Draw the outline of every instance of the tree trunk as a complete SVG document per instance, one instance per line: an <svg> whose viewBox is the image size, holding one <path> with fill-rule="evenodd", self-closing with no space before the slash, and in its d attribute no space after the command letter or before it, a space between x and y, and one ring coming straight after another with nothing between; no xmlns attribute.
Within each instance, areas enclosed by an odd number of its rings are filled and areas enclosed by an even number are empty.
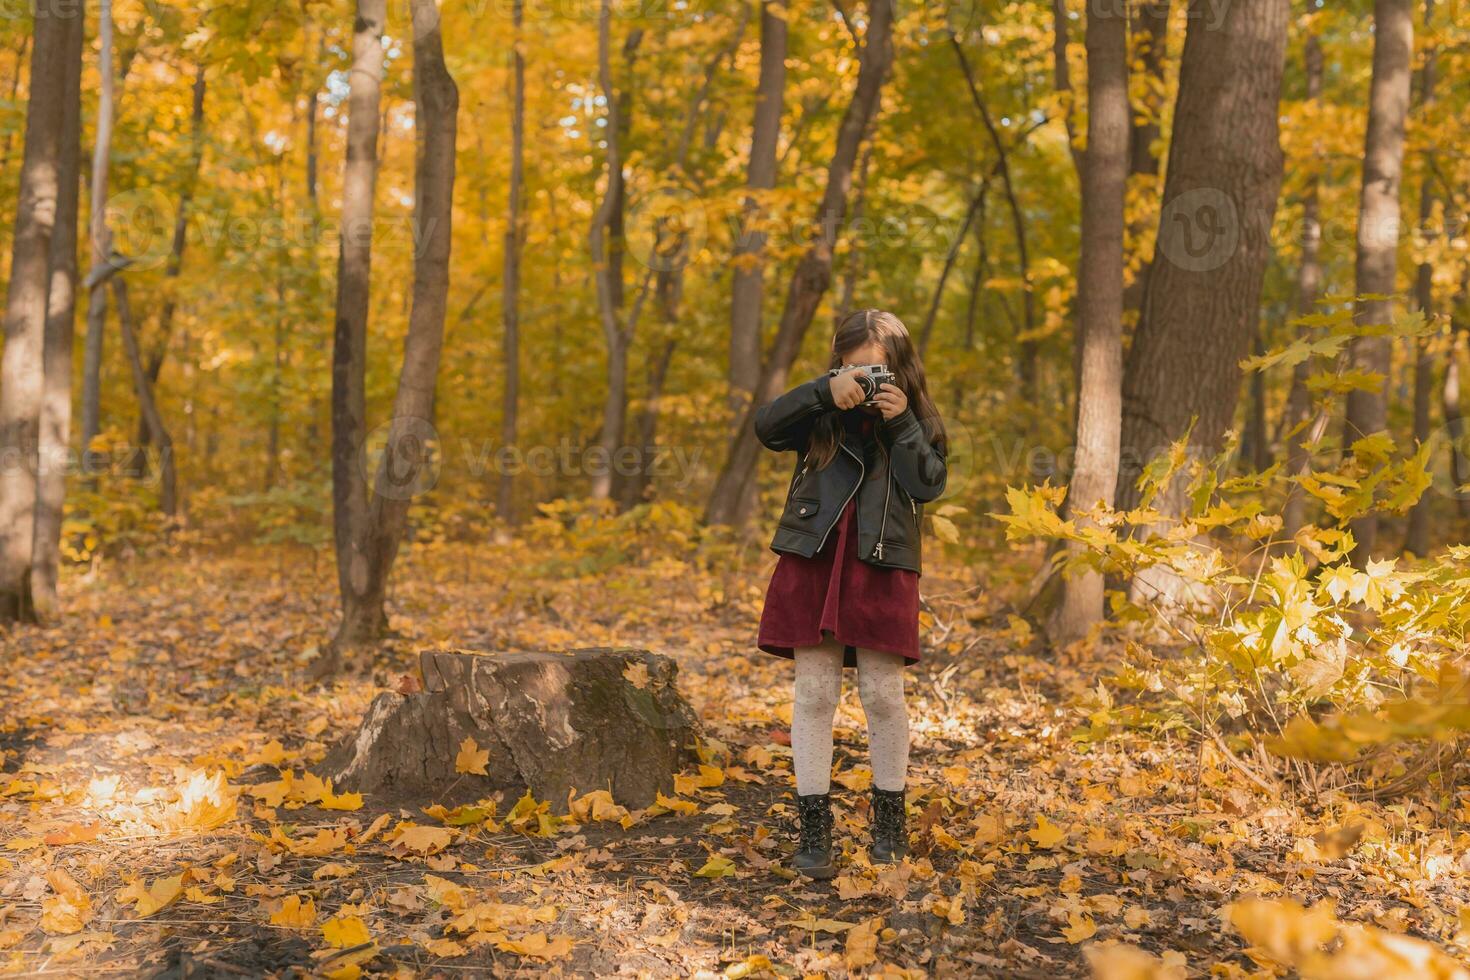
<svg viewBox="0 0 1470 980"><path fill-rule="evenodd" d="M82 467L85 473L96 469L90 446L100 431L100 379L107 306L106 278L111 262L111 243L106 210L115 96L112 7L111 0L99 0L99 91L89 199L91 258L88 279L90 283L84 356L81 433Z"/></svg>
<svg viewBox="0 0 1470 980"><path fill-rule="evenodd" d="M171 340L173 320L177 309L177 283L180 277L187 240L188 219L203 159L206 85L205 68L202 64L197 67L192 93L190 166L181 189L169 254L164 267L165 285L163 303L159 312L157 336L146 362L146 372L150 385L156 385ZM139 476L146 475L147 463L146 449L151 445L151 429L140 413L135 461L128 469Z"/></svg>
<svg viewBox="0 0 1470 980"><path fill-rule="evenodd" d="M1301 249L1295 307L1297 317L1313 313L1322 288L1323 276L1320 254L1322 231L1319 212L1320 167L1313 165L1303 197ZM1311 363L1304 361L1293 368L1292 382L1288 398L1285 429L1288 440L1287 474L1296 477L1306 472L1310 464L1311 447L1307 443L1307 433L1299 430L1307 423L1312 407L1312 398L1306 384L1311 370ZM1307 98L1315 110L1320 109L1323 72L1323 55L1317 34L1309 34L1305 41L1304 54ZM1305 493L1293 483L1288 489L1283 511L1284 536L1292 540L1305 522ZM1320 158L1321 146L1315 148Z"/></svg>
<svg viewBox="0 0 1470 980"><path fill-rule="evenodd" d="M607 381L598 446L602 459L590 464L590 494L593 499L608 499L613 487L613 461L623 443L627 408L627 365L632 336L622 317L621 215L623 196L621 145L623 104L613 90L610 59L610 0L601 0L598 33L598 78L608 112L606 131L606 188L589 230L589 249L593 265L599 318L607 351L606 371Z"/></svg>
<svg viewBox="0 0 1470 980"><path fill-rule="evenodd" d="M918 333L917 349L921 359L926 355L947 282L964 241L988 191L989 180L987 177L973 195L960 230L956 235L948 250L924 321Z"/></svg>
<svg viewBox="0 0 1470 980"><path fill-rule="evenodd" d="M117 308L120 334L133 379L135 391L142 414L150 431L150 440L159 453L160 491L160 509L167 517L173 517L177 510L177 481L172 442L157 406L152 385L149 381L142 360L134 329L125 276L115 275L110 280Z"/></svg>
<svg viewBox="0 0 1470 980"><path fill-rule="evenodd" d="M753 429L756 408L781 392L818 306L831 284L833 251L838 233L844 221L853 172L860 143L877 110L882 87L892 61L892 4L878 1L872 5L854 93L841 121L823 197L816 216L816 236L798 263L789 288L780 324L751 405L747 408L708 503L704 519L709 523L738 524L745 518L741 502L751 499L747 489L755 478L761 448Z"/></svg>
<svg viewBox="0 0 1470 980"><path fill-rule="evenodd" d="M1254 331L1283 166L1277 121L1288 12L1287 0L1247 0L1230 5L1222 24L1212 25L1196 10L1187 30L1158 238L1138 327L1124 370L1122 455L1117 495L1118 507L1134 508L1140 500L1136 480L1145 463L1185 434L1196 417L1190 444L1198 455L1214 456L1234 416L1239 392L1240 368ZM1180 512L1179 487L1158 503L1167 514Z"/></svg>
<svg viewBox="0 0 1470 980"><path fill-rule="evenodd" d="M1386 297L1359 301L1355 318L1359 325L1388 323L1392 318L1400 213L1399 193L1402 173L1405 124L1410 99L1413 52L1413 0L1375 0L1373 66L1358 220L1356 267L1356 294ZM1350 349L1352 369L1379 375L1381 380L1374 390L1353 390L1347 396L1344 448L1360 438L1385 430L1387 423L1386 392L1391 365L1391 342L1388 336L1355 337ZM1378 515L1370 513L1350 522L1356 544L1351 560L1360 569L1371 556L1377 539Z"/></svg>
<svg viewBox="0 0 1470 980"><path fill-rule="evenodd" d="M1019 340L1018 379L1024 404L1034 404L1038 346L1035 338L1035 305L1030 277L1028 238L1024 215L1013 183L1007 150L978 87L962 45L956 35L950 34L950 42L965 77L972 101L977 110L997 157L996 165L1008 206L1017 250L1018 271L1022 286L1023 332Z"/></svg>
<svg viewBox="0 0 1470 980"><path fill-rule="evenodd" d="M1133 33L1132 58L1140 68L1139 97L1132 109L1129 156L1129 173L1134 182L1146 188L1151 199L1159 172L1159 160L1152 146L1161 136L1161 117L1166 94L1167 28L1170 15L1170 0L1144 0L1137 7ZM1143 264L1124 289L1124 315L1136 314L1142 301L1147 264ZM1127 230L1126 241L1134 247L1143 234L1151 212L1139 209L1139 216Z"/></svg>
<svg viewBox="0 0 1470 980"><path fill-rule="evenodd" d="M35 22L35 49L31 62L28 109L4 321L5 342L0 360L0 513L0 623L35 620L30 581L36 502L40 420L44 386L44 354L52 243L58 211L59 183L70 18L43 8Z"/></svg>
<svg viewBox="0 0 1470 980"><path fill-rule="evenodd" d="M1434 384L1434 355L1430 348L1430 337L1416 337L1416 355L1414 373L1413 430L1416 444L1421 445L1430 440L1432 391ZM1418 557L1426 556L1430 547L1431 493L1425 492L1410 510L1404 550ZM1425 260L1416 269L1415 303L1427 319L1434 314L1433 287L1433 265ZM1425 107L1433 101L1435 84L1435 52L1431 47L1426 53L1420 76L1420 104ZM1419 219L1423 234L1430 235L1435 199L1431 177L1426 175L1421 182ZM1434 0L1425 0L1425 33L1431 32L1434 7ZM1449 349L1453 357L1453 344Z"/></svg>
<svg viewBox="0 0 1470 980"><path fill-rule="evenodd" d="M514 45L513 50L512 137L507 229L504 236L503 311L503 351L505 378L502 404L501 443L507 450L516 445L520 382L519 349L519 305L522 228L525 97L525 62L522 49L523 1L513 0ZM507 466L499 476L497 496L497 513L503 521L514 521L513 505L514 475Z"/></svg>
<svg viewBox="0 0 1470 980"><path fill-rule="evenodd" d="M744 201L741 229L735 243L732 262L731 333L729 356L729 380L734 410L738 413L748 409L761 375L761 341L765 232L763 228L759 193L774 188L777 169L777 152L785 90L788 7L778 0L764 0L761 7L760 69L746 187L752 192Z"/></svg>
<svg viewBox="0 0 1470 980"><path fill-rule="evenodd" d="M1460 388L1460 337L1466 332L1460 321L1466 298L1463 288L1455 302L1455 312L1452 318L1450 335L1441 392L1441 404L1450 445L1450 471L1454 489L1453 496L1456 501L1461 518L1470 517L1470 492L1462 492L1459 488L1470 483L1470 456L1465 445L1466 425L1461 407Z"/></svg>
<svg viewBox="0 0 1470 980"><path fill-rule="evenodd" d="M1189 432L1191 453L1206 460L1217 453L1234 418L1240 384L1240 367L1256 328L1263 277L1271 249L1270 232L1282 178L1283 160L1278 137L1278 111L1289 9L1288 0L1243 0L1230 5L1221 24L1207 22L1201 10L1193 10L1186 35L1156 250L1147 281L1141 315L1124 371L1121 453L1117 506L1131 510L1140 500L1137 479L1145 463ZM1134 581L1136 594L1156 592L1173 599L1183 584L1169 576L1149 575ZM1154 503L1163 514L1182 515L1186 480L1176 479Z"/></svg>
<svg viewBox="0 0 1470 980"><path fill-rule="evenodd" d="M366 434L365 399L366 344L381 86L384 64L382 40L386 14L386 0L357 0L353 44L353 67L349 75L348 112L333 351L332 420L333 521L339 584L344 614L337 638L339 645L353 646L376 638L386 626L381 604L374 608L363 602L371 593L371 559L366 550L369 514L367 477L359 457Z"/></svg>
<svg viewBox="0 0 1470 980"><path fill-rule="evenodd" d="M61 531L67 479L70 463L69 438L71 409L72 355L76 311L78 226L80 179L80 78L85 29L83 16L65 17L67 27L56 220L50 243L49 266L49 290L43 344L43 387L39 421L39 462L29 589L36 618L43 623L55 622L59 616L58 581Z"/></svg>
<svg viewBox="0 0 1470 980"><path fill-rule="evenodd" d="M1082 208L1077 307L1082 343L1075 468L1069 489L1070 511L1077 520L1095 505L1111 506L1118 474L1121 416L1124 204L1128 172L1129 130L1127 19L1121 10L1090 5L1086 33L1088 68L1088 136L1082 171ZM1064 580L1061 601L1050 631L1060 644L1080 638L1104 616L1104 583L1101 574L1088 570Z"/></svg>
<svg viewBox="0 0 1470 980"><path fill-rule="evenodd" d="M335 646L341 648L376 638L386 621L384 606L386 587L406 526L411 499L431 488L435 480L433 420L437 378L443 343L448 290L457 125L458 90L444 63L439 13L435 0L411 0L414 57L413 72L416 135L420 148L415 169L414 199L415 257L411 307L400 375L385 447L375 475L370 512L356 551L365 557L365 573L344 596L344 615Z"/></svg>

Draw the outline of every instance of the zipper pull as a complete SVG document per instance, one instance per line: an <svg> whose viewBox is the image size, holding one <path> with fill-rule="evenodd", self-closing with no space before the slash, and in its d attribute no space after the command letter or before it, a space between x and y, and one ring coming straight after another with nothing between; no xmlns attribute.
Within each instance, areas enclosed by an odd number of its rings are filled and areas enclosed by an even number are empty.
<svg viewBox="0 0 1470 980"><path fill-rule="evenodd" d="M910 498L910 502L911 512L917 518L917 513L916 504L912 498Z"/></svg>
<svg viewBox="0 0 1470 980"><path fill-rule="evenodd" d="M880 540L875 547L874 556L875 557L881 560L882 559L883 545L882 541Z"/></svg>

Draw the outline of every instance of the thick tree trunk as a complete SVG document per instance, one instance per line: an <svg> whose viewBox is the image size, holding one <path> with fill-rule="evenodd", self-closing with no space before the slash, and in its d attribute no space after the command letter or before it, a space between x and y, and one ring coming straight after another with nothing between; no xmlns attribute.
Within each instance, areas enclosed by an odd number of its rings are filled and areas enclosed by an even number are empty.
<svg viewBox="0 0 1470 980"><path fill-rule="evenodd" d="M503 305L503 352L505 377L502 401L501 442L507 449L516 445L520 386L520 333L519 306L522 229L525 97L525 61L522 49L523 1L513 0L514 45L513 49L511 171L508 191L507 226L504 238ZM509 466L499 476L497 495L497 513L503 521L514 521L513 507L515 478Z"/></svg>
<svg viewBox="0 0 1470 980"><path fill-rule="evenodd" d="M1283 160L1278 134L1278 111L1289 9L1288 0L1241 0L1230 5L1219 25L1208 21L1200 10L1193 10L1185 41L1159 230L1139 322L1124 372L1122 440L1116 505L1129 510L1140 501L1137 479L1144 464L1189 431L1191 452L1204 460L1216 455L1234 418L1240 384L1240 367L1256 327L1262 283L1271 248L1270 232L1282 178ZM1165 514L1182 514L1185 480L1175 480L1154 503ZM1166 576L1145 576L1134 583L1137 594L1175 593L1182 584Z"/></svg>
<svg viewBox="0 0 1470 980"><path fill-rule="evenodd" d="M41 622L54 622L59 616L58 580L60 559L60 540L70 455L69 443L71 408L72 369L78 266L78 223L80 180L80 80L85 28L82 16L66 17L67 30L56 220L50 244L48 300L43 345L43 386L39 423L39 463L30 574L30 590L35 617Z"/></svg>
<svg viewBox="0 0 1470 980"><path fill-rule="evenodd" d="M58 214L59 182L70 18L43 7L35 22L35 49L31 62L29 98L4 324L5 343L0 361L0 623L34 620L30 589L30 570L34 537L40 421L44 386L44 354L52 243Z"/></svg>
<svg viewBox="0 0 1470 980"><path fill-rule="evenodd" d="M1256 325L1261 285L1270 249L1269 235L1284 168L1277 123L1288 10L1287 0L1246 0L1231 5L1222 24L1212 25L1202 16L1191 17L1185 43L1157 247L1148 281L1140 323L1125 366L1121 465L1117 496L1119 507L1134 508L1140 496L1135 483L1143 464L1184 435L1197 417L1190 442L1196 453L1212 457L1233 420L1239 391L1240 369ZM1176 512L1182 502L1175 495L1159 502L1166 512Z"/></svg>
<svg viewBox="0 0 1470 980"><path fill-rule="evenodd" d="M1297 317L1313 313L1322 288L1323 276L1320 254L1322 231L1319 210L1320 168L1314 164L1309 175L1302 203L1301 248L1295 306ZM1311 451L1305 431L1299 431L1307 423L1312 407L1312 398L1306 384L1311 370L1310 363L1305 361L1294 367L1284 428L1288 439L1287 473L1291 476L1302 475L1309 468ZM1307 98L1315 110L1320 108L1323 71L1323 55L1318 37L1311 33L1305 40L1304 56ZM1305 522L1305 492L1294 483L1288 489L1283 511L1284 536L1292 540Z"/></svg>
<svg viewBox="0 0 1470 980"><path fill-rule="evenodd" d="M1069 510L1077 520L1095 505L1111 506L1117 479L1121 420L1124 204L1128 171L1129 129L1127 19L1121 10L1090 6L1086 34L1088 62L1088 137L1082 172L1082 211L1077 304L1082 344L1075 468L1069 488ZM1089 571L1064 579L1061 601L1050 631L1057 642L1066 643L1084 636L1090 627L1104 617L1104 583L1101 574Z"/></svg>
<svg viewBox="0 0 1470 980"><path fill-rule="evenodd" d="M457 126L458 90L444 63L439 13L435 0L411 0L414 57L413 84L419 153L415 169L414 216L416 250L411 307L400 375L382 458L376 469L370 512L358 550L366 559L365 576L344 597L344 615L335 646L339 648L367 641L377 636L386 620L384 606L386 587L404 532L411 500L433 486L433 421L437 379L443 343L448 291Z"/></svg>
<svg viewBox="0 0 1470 980"><path fill-rule="evenodd" d="M1413 431L1416 444L1422 445L1430 439L1432 390L1435 384L1434 355L1430 347L1430 337L1416 338L1416 355L1414 373ZM1432 493L1425 492L1410 510L1404 546L1404 551L1419 557L1426 556L1431 546L1430 526ZM1416 269L1415 306L1428 318L1434 315L1433 280L1433 265L1425 260ZM1420 199L1419 222L1424 234L1429 235L1434 211L1435 197L1431 176L1425 176L1420 185ZM1435 51L1431 48L1426 52L1420 75L1420 105L1426 106L1433 101L1435 86ZM1424 10L1426 34L1432 29L1434 0L1425 0Z"/></svg>
<svg viewBox="0 0 1470 980"><path fill-rule="evenodd" d="M835 150L828 171L826 187L816 217L816 236L798 263L788 291L782 317L753 400L744 415L706 509L705 520L710 523L737 524L747 517L741 502L750 500L749 488L754 480L761 448L754 431L755 409L781 392L818 306L831 284L833 251L839 230L844 222L853 172L860 143L877 110L882 87L892 61L892 4L882 0L872 5L854 93L839 126Z"/></svg>
<svg viewBox="0 0 1470 980"><path fill-rule="evenodd" d="M1356 293L1360 296L1377 295L1385 298L1361 300L1356 307L1357 324L1383 324L1392 320L1400 220L1399 195L1402 171L1405 125L1410 100L1413 51L1413 0L1375 0L1373 66L1358 221L1356 267ZM1377 388L1348 392L1343 445L1384 430L1387 425L1386 393L1391 365L1391 339L1386 336L1355 338L1351 348L1352 368L1381 376ZM1362 567L1372 555L1377 539L1378 515L1369 514L1350 522L1356 545L1351 557L1355 566Z"/></svg>
<svg viewBox="0 0 1470 980"><path fill-rule="evenodd" d="M1161 137L1161 120L1167 85L1167 28L1170 15L1170 0L1143 0L1136 8L1133 30L1132 59L1138 70L1135 80L1136 100L1131 100L1132 116L1130 131L1129 168L1130 179L1152 198L1159 173L1159 160L1152 145ZM1124 315L1136 314L1142 301L1147 264L1143 264L1124 288ZM1135 248L1144 233L1153 210L1138 209L1138 218L1127 228L1126 247Z"/></svg>
<svg viewBox="0 0 1470 980"><path fill-rule="evenodd" d="M106 277L111 260L111 242L106 213L115 95L112 7L111 0L99 0L99 89L89 197L91 258L88 279L90 284L84 354L81 432L83 470L90 472L96 467L89 447L100 431L100 380L106 321L107 301Z"/></svg>
<svg viewBox="0 0 1470 980"><path fill-rule="evenodd" d="M111 280L125 355L129 364L140 409L150 433L150 439L159 454L160 490L160 509L166 516L173 517L177 510L177 480L172 442L158 409L152 385L148 379L136 338L125 276L115 275Z"/></svg>
<svg viewBox="0 0 1470 980"><path fill-rule="evenodd" d="M348 113L333 353L332 419L332 465L334 534L339 583L344 615L337 642L350 647L376 638L386 626L380 602L375 609L370 604L372 560L366 549L369 525L368 484L359 455L366 435L365 398L366 345L381 86L384 64L382 40L386 14L386 0L357 0L353 44L353 68L349 75Z"/></svg>
<svg viewBox="0 0 1470 980"><path fill-rule="evenodd" d="M740 233L735 242L733 258L729 378L733 406L738 414L748 409L761 375L761 338L765 233L761 223L762 205L757 195L774 188L777 169L777 152L784 101L788 6L778 0L765 0L761 5L760 69L746 187L753 193L745 199Z"/></svg>

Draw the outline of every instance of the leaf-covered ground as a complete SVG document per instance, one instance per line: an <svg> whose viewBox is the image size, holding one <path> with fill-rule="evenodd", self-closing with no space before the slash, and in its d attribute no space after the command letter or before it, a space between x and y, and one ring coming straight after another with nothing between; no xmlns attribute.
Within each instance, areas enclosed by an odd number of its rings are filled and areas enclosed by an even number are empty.
<svg viewBox="0 0 1470 980"><path fill-rule="evenodd" d="M1468 850L1452 782L1433 802L1294 801L1263 792L1207 745L1143 730L1082 738L1115 651L1100 643L1048 654L1006 612L1003 589L969 568L940 564L926 575L926 658L908 675L914 742L910 789L914 852L907 864L877 872L864 859L867 772L861 711L850 678L838 716L840 877L829 884L795 879L783 868L792 845L791 781L786 743L790 664L751 648L769 556L751 549L717 562L610 554L590 562L554 559L534 545L504 540L495 546L420 546L400 562L391 606L396 637L330 687L309 685L304 670L334 623L333 575L328 558L297 549L130 560L68 581L65 625L5 634L0 725L0 966L19 974L238 975L461 975L468 972L665 976L847 974L1074 976L1092 964L1103 976L1270 975L1288 961L1310 973L1341 969L1344 950L1382 976L1402 962L1410 975L1452 975L1462 947ZM351 727L377 690L406 683L418 649L439 644L488 647L643 646L674 657L708 734L708 766L681 778L676 810L554 826L536 804L502 799L492 813L394 807L329 791L303 771ZM1226 906L1249 897L1336 902L1306 913L1291 905Z"/></svg>

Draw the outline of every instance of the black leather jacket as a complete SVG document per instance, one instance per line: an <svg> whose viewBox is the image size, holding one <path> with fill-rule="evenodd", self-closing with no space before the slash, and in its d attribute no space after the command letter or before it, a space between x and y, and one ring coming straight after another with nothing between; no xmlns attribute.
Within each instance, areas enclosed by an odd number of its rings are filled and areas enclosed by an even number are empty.
<svg viewBox="0 0 1470 980"><path fill-rule="evenodd" d="M770 546L773 551L811 557L821 549L851 497L856 493L859 558L873 565L921 571L922 504L943 494L947 472L944 454L929 442L917 417L908 409L891 421L875 416L875 430L881 451L866 455L860 439L843 427L838 453L824 469L807 466L808 443L815 422L826 413L837 411L830 392L830 377L825 375L797 387L757 410L755 421L756 434L767 449L797 452L797 459L782 515Z"/></svg>

